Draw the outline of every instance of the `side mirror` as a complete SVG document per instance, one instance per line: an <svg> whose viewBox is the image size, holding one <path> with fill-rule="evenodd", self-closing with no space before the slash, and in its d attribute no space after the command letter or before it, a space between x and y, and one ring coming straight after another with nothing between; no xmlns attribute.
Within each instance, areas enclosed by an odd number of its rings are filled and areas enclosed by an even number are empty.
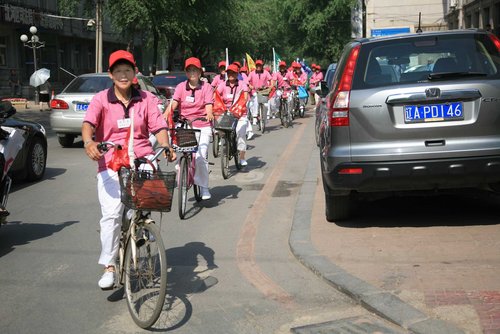
<svg viewBox="0 0 500 334"><path fill-rule="evenodd" d="M329 91L326 81L321 81L319 85L316 88L316 94L323 98L327 96L325 95L328 95Z"/></svg>
<svg viewBox="0 0 500 334"><path fill-rule="evenodd" d="M0 118L5 118L3 119L10 117L16 113L16 110L12 105L10 101L0 101Z"/></svg>

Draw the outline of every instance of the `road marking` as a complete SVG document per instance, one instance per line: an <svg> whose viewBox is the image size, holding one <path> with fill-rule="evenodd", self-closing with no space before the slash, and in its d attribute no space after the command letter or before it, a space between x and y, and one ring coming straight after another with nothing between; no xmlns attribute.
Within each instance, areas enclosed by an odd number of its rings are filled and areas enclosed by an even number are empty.
<svg viewBox="0 0 500 334"><path fill-rule="evenodd" d="M238 267L244 277L266 297L276 301L282 304L287 308L295 308L293 297L261 270L256 262L255 255L255 243L258 227L263 217L272 198L272 195L284 170L288 165L289 160L291 159L296 147L300 141L310 118L307 118L296 130L287 147L281 155L279 160L266 181L262 190L257 197L247 215L241 230L236 253Z"/></svg>

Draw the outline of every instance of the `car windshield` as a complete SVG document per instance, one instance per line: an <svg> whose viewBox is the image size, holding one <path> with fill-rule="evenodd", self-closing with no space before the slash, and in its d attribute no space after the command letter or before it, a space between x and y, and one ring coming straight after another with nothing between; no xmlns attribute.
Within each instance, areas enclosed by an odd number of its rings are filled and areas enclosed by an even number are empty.
<svg viewBox="0 0 500 334"><path fill-rule="evenodd" d="M77 77L68 85L64 91L64 93L96 93L103 90L111 87L113 83L109 77L105 76L86 76L84 77Z"/></svg>
<svg viewBox="0 0 500 334"><path fill-rule="evenodd" d="M355 73L356 80L353 85L353 89L368 88L391 85L423 83L433 80L451 80L471 78L496 79L500 78L500 59L498 51L489 37L485 33L484 34L435 35L411 37L394 40L375 41L362 46Z"/></svg>
<svg viewBox="0 0 500 334"><path fill-rule="evenodd" d="M169 74L163 75L158 75L154 77L152 81L153 81L154 85L159 86L176 86L180 83L186 80L186 77L184 73L177 75L167 75Z"/></svg>

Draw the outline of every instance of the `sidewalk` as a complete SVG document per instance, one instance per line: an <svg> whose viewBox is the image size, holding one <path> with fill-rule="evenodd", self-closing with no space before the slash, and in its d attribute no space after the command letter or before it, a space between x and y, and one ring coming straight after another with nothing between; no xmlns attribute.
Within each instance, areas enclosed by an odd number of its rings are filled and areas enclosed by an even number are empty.
<svg viewBox="0 0 500 334"><path fill-rule="evenodd" d="M290 247L296 258L320 277L340 291L350 296L369 311L400 326L413 333L427 334L434 333L438 334L457 333L482 333L476 331L480 327L479 323L470 324L466 330L458 327L453 323L444 321L429 313L425 307L416 307L404 301L393 293L375 286L350 273L332 261L335 256L330 252L335 252L335 247L330 247L334 236L326 229L318 229L316 225L328 224L324 217L324 198L319 167L318 150L313 148L308 163L308 167L295 210L292 228L289 240ZM318 239L329 241L319 252L317 245L312 241ZM449 297L444 295L435 297L435 302L438 303ZM499 333L495 330L486 333ZM322 238L317 238L320 233ZM463 319L467 321L471 319Z"/></svg>

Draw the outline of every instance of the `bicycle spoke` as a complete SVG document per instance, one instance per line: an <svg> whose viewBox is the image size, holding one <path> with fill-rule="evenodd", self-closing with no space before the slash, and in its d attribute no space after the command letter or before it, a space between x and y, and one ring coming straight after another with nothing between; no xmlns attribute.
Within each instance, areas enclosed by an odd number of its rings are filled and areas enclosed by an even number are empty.
<svg viewBox="0 0 500 334"><path fill-rule="evenodd" d="M136 230L133 237L130 238L128 244L125 254L125 291L127 298L128 307L134 321L142 328L147 328L154 324L161 312L164 303L166 292L166 258L163 243L157 227L152 223L136 226Z"/></svg>

